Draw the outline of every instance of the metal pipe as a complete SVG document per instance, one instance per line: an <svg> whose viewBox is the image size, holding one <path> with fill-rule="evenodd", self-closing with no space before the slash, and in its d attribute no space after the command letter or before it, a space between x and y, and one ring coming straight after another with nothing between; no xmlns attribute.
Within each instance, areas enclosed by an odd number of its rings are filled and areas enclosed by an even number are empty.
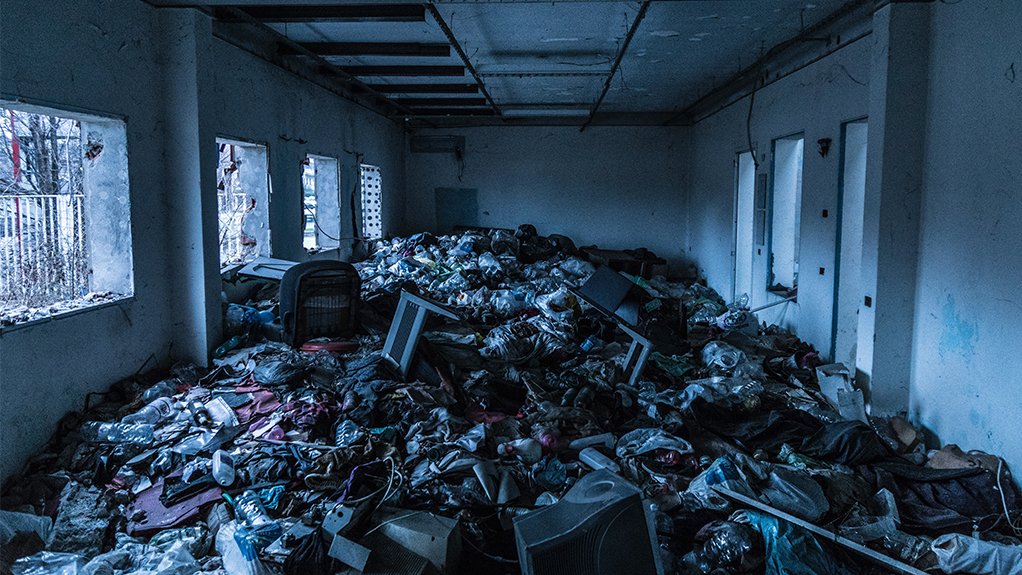
<svg viewBox="0 0 1022 575"><path fill-rule="evenodd" d="M605 81L604 86L586 121L579 130L584 131L588 125L592 122L597 112L610 88L613 78L619 68L628 47L646 14L653 0L644 0L632 24L625 37L618 54Z"/></svg>
<svg viewBox="0 0 1022 575"><path fill-rule="evenodd" d="M763 310L788 302L797 302L797 294L796 294L784 299L760 306L754 309L749 310L750 313L756 313Z"/></svg>

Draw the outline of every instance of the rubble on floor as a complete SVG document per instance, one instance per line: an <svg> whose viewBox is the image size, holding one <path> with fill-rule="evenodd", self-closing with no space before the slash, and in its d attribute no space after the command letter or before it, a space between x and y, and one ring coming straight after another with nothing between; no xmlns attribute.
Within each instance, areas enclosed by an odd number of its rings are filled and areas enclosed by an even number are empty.
<svg viewBox="0 0 1022 575"><path fill-rule="evenodd" d="M851 386L833 382L842 370L823 366L815 349L777 327L759 326L742 301L730 306L706 286L632 277L643 299L637 325L656 345L636 385L629 385L624 366L628 340L613 320L574 295L595 269L565 237L540 237L530 228L438 237L426 233L380 243L367 261L356 265L362 278L361 330L353 352L303 351L238 333L211 371L185 366L116 383L100 402L64 419L48 448L5 486L0 523L0 572L125 575L403 573L638 573L807 575L929 572L933 573L1020 574L1018 490L1000 458L951 446L929 453L908 421L860 416ZM402 289L455 309L464 320L431 319L408 379L380 355ZM593 547L575 555L566 551L581 530ZM259 323L259 313L231 310L234 324ZM863 552L881 552L890 562L869 560Z"/></svg>

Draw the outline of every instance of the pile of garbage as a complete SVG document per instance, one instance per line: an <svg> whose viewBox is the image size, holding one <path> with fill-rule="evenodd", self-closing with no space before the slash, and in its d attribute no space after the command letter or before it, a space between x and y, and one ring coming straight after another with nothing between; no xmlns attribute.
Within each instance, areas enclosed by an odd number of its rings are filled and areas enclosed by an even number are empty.
<svg viewBox="0 0 1022 575"><path fill-rule="evenodd" d="M595 272L566 237L540 237L530 225L517 230L444 236L424 234L379 243L368 260L356 265L362 278L361 330L351 352L301 351L252 336L236 336L210 370L184 365L119 382L83 411L65 416L47 449L5 486L0 513L0 572L123 575L403 573L520 573L513 520L555 504L588 474L610 472L640 488L656 535L656 551L665 573L731 575L869 574L907 571L867 559L832 541L839 537L930 573L1022 574L1018 489L1000 458L950 445L927 451L919 431L902 418L869 418L862 409L861 395L808 344L774 326L761 326L742 300L729 306L712 289L665 280L631 278L646 297L638 325L657 345L635 386L623 369L628 341L613 321L569 291ZM432 319L409 378L402 378L380 352L402 289L457 309L463 320Z"/></svg>

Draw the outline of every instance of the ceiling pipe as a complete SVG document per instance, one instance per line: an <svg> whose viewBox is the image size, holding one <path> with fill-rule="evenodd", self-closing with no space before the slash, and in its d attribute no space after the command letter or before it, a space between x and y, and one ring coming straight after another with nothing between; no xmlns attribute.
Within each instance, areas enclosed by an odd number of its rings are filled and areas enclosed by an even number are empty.
<svg viewBox="0 0 1022 575"><path fill-rule="evenodd" d="M442 17L437 8L432 2L426 6L433 17L447 38L449 42L462 60L464 64L465 69L467 69L475 80L479 87L480 91L489 103L492 108L495 115L502 117L501 111L486 88L484 83L480 75L471 62L469 58L455 37L452 31Z"/></svg>
<svg viewBox="0 0 1022 575"><path fill-rule="evenodd" d="M609 73L605 81L604 86L585 123L581 126L580 131L584 131L592 122L596 114L611 86L613 78L618 70L629 45L637 31L653 0L644 0L631 26L626 35Z"/></svg>

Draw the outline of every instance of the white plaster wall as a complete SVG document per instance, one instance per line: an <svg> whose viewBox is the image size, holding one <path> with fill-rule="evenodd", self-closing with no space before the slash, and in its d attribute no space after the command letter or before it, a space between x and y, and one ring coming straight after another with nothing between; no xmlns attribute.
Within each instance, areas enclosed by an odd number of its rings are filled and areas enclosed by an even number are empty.
<svg viewBox="0 0 1022 575"><path fill-rule="evenodd" d="M408 194L405 211L406 232L431 231L436 227L435 187L478 189L478 225L514 228L527 222L535 225L541 234L564 234L580 246L595 244L609 249L646 247L668 260L676 271L682 260L686 239L685 158L687 151L685 128L650 127L592 127L581 133L577 127L482 127L420 132L424 135L463 135L465 139L465 171L460 181L454 153L406 153Z"/></svg>
<svg viewBox="0 0 1022 575"><path fill-rule="evenodd" d="M302 244L304 223L301 176L303 160L308 153L336 158L340 161L341 227L343 238L352 237L349 196L359 180L355 153L363 154L363 162L381 166L384 187L384 233L399 230L404 213L404 186L403 131L399 125L224 41L214 38L212 56L214 74L213 105L217 135L257 142L268 146L271 183L270 216L271 246L274 257L302 261L309 257ZM345 260L350 252L351 241L343 241L340 253ZM211 141L209 153L216 153Z"/></svg>
<svg viewBox="0 0 1022 575"><path fill-rule="evenodd" d="M33 2L4 2L0 19L0 96L52 107L122 117L127 125L135 296L122 303L0 333L0 478L10 476L51 436L59 419L68 411L82 408L87 392L106 390L113 381L139 371L152 353L158 361L165 361L169 352L172 294L168 289L166 222L161 176L162 133L159 121L160 80L156 63L157 11L141 2L54 0L43 6Z"/></svg>
<svg viewBox="0 0 1022 575"><path fill-rule="evenodd" d="M841 123L867 115L870 68L870 44L868 36L807 67L760 89L754 99L750 134L759 162L758 173L771 174L771 140L803 131L805 139L800 235L798 303L781 304L758 314L761 320L789 327L827 356L831 349L834 293ZM746 97L696 123L691 130L688 257L699 266L709 285L725 296L732 294L734 269L735 156L749 148L746 126L751 98ZM780 299L766 291L768 254L765 246L754 251L751 303L753 307ZM830 137L833 141L828 157L820 157L816 140Z"/></svg>
<svg viewBox="0 0 1022 575"><path fill-rule="evenodd" d="M1022 400L1022 137L1022 35L1018 34L1022 5L1014 0L988 0L931 5L931 44L915 326L909 412L945 442L956 442L964 449L979 449L1004 456L1017 474L1022 471L1022 441L1018 431Z"/></svg>

